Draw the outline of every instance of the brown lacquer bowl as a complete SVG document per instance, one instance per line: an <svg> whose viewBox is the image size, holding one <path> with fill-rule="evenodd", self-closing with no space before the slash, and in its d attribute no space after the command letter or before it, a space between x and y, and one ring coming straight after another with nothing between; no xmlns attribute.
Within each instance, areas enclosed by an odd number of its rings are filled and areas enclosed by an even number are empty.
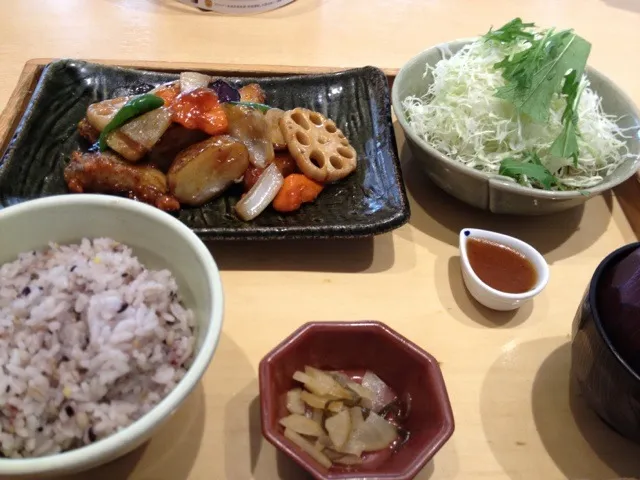
<svg viewBox="0 0 640 480"><path fill-rule="evenodd" d="M450 403L440 368L435 358L382 323L371 321L359 322L314 322L305 324L264 357L260 364L259 373L262 429L265 437L319 480L348 479L387 479L406 480L414 478L454 432L454 421ZM381 461L364 461L362 465L344 467L334 466L327 470L284 436L284 431L278 420L287 415L286 392L297 386L292 378L294 371L303 369L305 365L332 370L372 370L399 395L408 394L411 398L411 410L404 425L411 433L409 440L395 452Z"/></svg>

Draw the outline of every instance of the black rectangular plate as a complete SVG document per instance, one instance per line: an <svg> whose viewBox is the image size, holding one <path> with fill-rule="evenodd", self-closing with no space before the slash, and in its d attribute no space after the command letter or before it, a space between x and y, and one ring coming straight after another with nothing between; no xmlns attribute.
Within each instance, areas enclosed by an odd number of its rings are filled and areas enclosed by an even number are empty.
<svg viewBox="0 0 640 480"><path fill-rule="evenodd" d="M175 215L204 240L364 237L382 233L401 226L408 221L410 213L400 168L391 117L388 82L383 72L372 66L335 73L315 75L229 78L229 82L236 85L258 82L266 92L268 104L285 110L300 106L321 112L336 122L358 153L358 167L355 173L340 182L327 186L314 203L304 205L295 213L283 215L269 208L253 221L244 223L235 216L233 207L239 198L239 192L228 193L198 208L183 208ZM63 178L63 171L72 151L87 148L87 143L77 134L76 125L83 118L89 104L112 97L144 92L159 84L178 79L178 74L130 69L89 63L76 60L60 60L46 66L24 115L7 149L0 160L0 208L35 198L69 193Z"/></svg>

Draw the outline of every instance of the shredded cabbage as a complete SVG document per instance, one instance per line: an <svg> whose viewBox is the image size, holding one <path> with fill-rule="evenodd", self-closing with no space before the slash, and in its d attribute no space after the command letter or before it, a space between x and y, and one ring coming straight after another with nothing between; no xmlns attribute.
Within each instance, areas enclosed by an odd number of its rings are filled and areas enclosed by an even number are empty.
<svg viewBox="0 0 640 480"><path fill-rule="evenodd" d="M507 56L528 47L526 42L511 45L475 40L454 54L443 52L443 58L433 67L427 64L424 79L431 77L432 81L423 97L409 96L402 101L410 126L417 134L441 153L479 171L497 174L502 160L509 157L521 158L528 152L537 152L544 166L557 177L561 188L579 189L595 186L627 159L636 156L629 152L623 131L617 124L618 119L603 112L601 98L590 88L586 74L581 81L581 94L578 108L579 156L576 168L571 158L560 158L549 155L549 149L562 130L562 116L566 103L564 97L556 95L553 99L548 124L539 124L518 113L510 102L495 97L496 90L506 84L501 72L493 66ZM525 178L519 181L528 186L533 186Z"/></svg>

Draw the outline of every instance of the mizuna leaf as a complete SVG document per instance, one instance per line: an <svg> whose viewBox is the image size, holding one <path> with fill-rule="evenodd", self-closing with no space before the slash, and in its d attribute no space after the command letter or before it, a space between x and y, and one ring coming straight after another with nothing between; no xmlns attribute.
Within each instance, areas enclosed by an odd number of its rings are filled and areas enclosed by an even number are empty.
<svg viewBox="0 0 640 480"><path fill-rule="evenodd" d="M540 163L531 163L514 159L515 158L507 158L500 163L499 174L505 176L513 178L519 181L522 176L526 176L531 183L537 183L544 189L549 190L558 183L558 179L545 167Z"/></svg>

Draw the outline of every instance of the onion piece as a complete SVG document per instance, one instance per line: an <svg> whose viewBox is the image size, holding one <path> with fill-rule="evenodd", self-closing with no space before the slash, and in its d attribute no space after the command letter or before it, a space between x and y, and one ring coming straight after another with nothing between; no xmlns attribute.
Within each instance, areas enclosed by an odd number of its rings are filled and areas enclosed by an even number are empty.
<svg viewBox="0 0 640 480"><path fill-rule="evenodd" d="M355 382L350 381L347 383L347 387L356 393L360 398L360 406L365 407L363 408L373 409L373 403L376 396L374 392L367 388Z"/></svg>
<svg viewBox="0 0 640 480"><path fill-rule="evenodd" d="M331 467L332 463L330 459L325 455L314 447L314 445L297 433L289 428L285 428L284 436L291 441L327 469Z"/></svg>
<svg viewBox="0 0 640 480"><path fill-rule="evenodd" d="M351 455L347 454L347 455L340 456L342 457L336 459L335 462L336 463L349 466L350 465L358 465L362 464L362 458L354 455Z"/></svg>
<svg viewBox="0 0 640 480"><path fill-rule="evenodd" d="M349 411L351 419L352 429L354 430L359 428L364 422L364 418L361 407L351 407Z"/></svg>
<svg viewBox="0 0 640 480"><path fill-rule="evenodd" d="M235 206L236 212L242 220L249 221L257 217L260 213L266 209L273 200L284 183L284 179L282 175L275 164L270 164L260 176L256 183L242 199Z"/></svg>
<svg viewBox="0 0 640 480"><path fill-rule="evenodd" d="M180 87L181 93L188 92L200 88L208 87L211 77L206 75L195 72L182 72L180 75Z"/></svg>
<svg viewBox="0 0 640 480"><path fill-rule="evenodd" d="M321 425L322 424L323 416L323 410L320 408L313 408L312 410L312 414L311 418L317 423Z"/></svg>
<svg viewBox="0 0 640 480"><path fill-rule="evenodd" d="M323 397L334 400L348 399L352 399L352 395L347 391L341 387L329 377L330 382L327 382L325 377L315 377L303 372L297 371L293 374L293 379L304 384L307 389L314 394ZM319 409L323 407L315 407Z"/></svg>
<svg viewBox="0 0 640 480"><path fill-rule="evenodd" d="M291 390L287 392L287 409L290 413L295 414L304 415L306 411L305 405L301 398L302 391L299 387Z"/></svg>
<svg viewBox="0 0 640 480"><path fill-rule="evenodd" d="M351 423L351 416L349 410L342 410L341 412L325 420L324 426L333 445L338 449L344 446L350 436L352 428Z"/></svg>
<svg viewBox="0 0 640 480"><path fill-rule="evenodd" d="M326 395L339 399L352 400L354 396L352 393L343 387L330 375L318 369L309 366L305 366L305 373L317 381L317 387L322 391L314 392L320 395Z"/></svg>
<svg viewBox="0 0 640 480"><path fill-rule="evenodd" d="M332 443L329 437L326 433L323 433L323 435L319 436L316 441L315 446L316 449L320 451L324 451L325 448L332 448Z"/></svg>
<svg viewBox="0 0 640 480"><path fill-rule="evenodd" d="M323 453L333 462L338 464L347 465L358 465L362 464L362 458L358 456L349 454L345 454L333 451L334 450L327 450Z"/></svg>
<svg viewBox="0 0 640 480"><path fill-rule="evenodd" d="M388 447L394 442L397 437L397 431L396 427L372 411L365 421L358 428L354 430L348 441L357 444L361 444L364 446L363 451L368 452L376 451L384 449Z"/></svg>
<svg viewBox="0 0 640 480"><path fill-rule="evenodd" d="M392 402L396 397L396 396L389 386L371 371L367 371L362 379L362 386L374 393L374 397L372 401L372 410L377 413L386 405Z"/></svg>
<svg viewBox="0 0 640 480"><path fill-rule="evenodd" d="M316 395L305 390L301 391L301 397L302 401L314 409L318 409L322 410L326 408L328 410L335 413L339 412L344 407L342 402L330 397Z"/></svg>
<svg viewBox="0 0 640 480"><path fill-rule="evenodd" d="M340 449L340 453L348 454L360 457L365 450L365 444L361 441L353 437L356 431L357 430L353 430L350 437L344 446Z"/></svg>
<svg viewBox="0 0 640 480"><path fill-rule="evenodd" d="M287 429L290 429L302 435L314 436L315 437L321 436L324 432L321 425L308 418L303 415L292 414L279 420L279 423Z"/></svg>
<svg viewBox="0 0 640 480"><path fill-rule="evenodd" d="M166 108L158 108L133 119L118 129L122 133L148 150L152 149L164 134L171 124L171 112Z"/></svg>
<svg viewBox="0 0 640 480"><path fill-rule="evenodd" d="M350 377L344 373L343 372L335 371L329 371L331 372L326 372L339 384L344 387L347 387L349 383L353 383Z"/></svg>
<svg viewBox="0 0 640 480"><path fill-rule="evenodd" d="M245 143L249 151L250 159L251 163L257 167L264 168L268 165L273 162L275 155L273 145L271 141L271 134L263 113L255 109L240 105L224 103L222 105L227 117L228 123L228 134Z"/></svg>

